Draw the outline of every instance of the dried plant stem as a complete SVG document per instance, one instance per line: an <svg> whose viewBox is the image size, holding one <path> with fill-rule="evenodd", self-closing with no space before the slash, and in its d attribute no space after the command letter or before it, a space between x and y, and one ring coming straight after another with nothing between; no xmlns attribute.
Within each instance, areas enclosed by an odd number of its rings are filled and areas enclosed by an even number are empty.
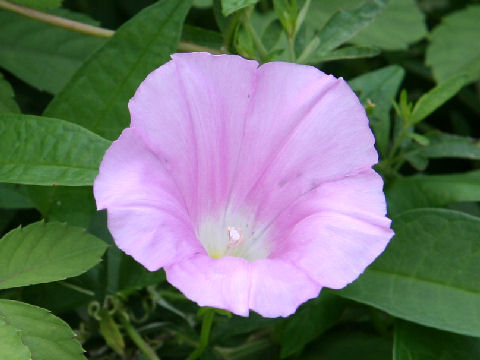
<svg viewBox="0 0 480 360"><path fill-rule="evenodd" d="M33 19L44 22L51 25L67 29L73 31L93 36L108 38L112 37L116 31L95 26L57 16L19 5L4 0L0 0L0 8L2 8ZM220 54L225 52L220 50L206 47L188 42L180 42L178 49L179 51L192 52L197 52L202 51L209 52L213 54Z"/></svg>

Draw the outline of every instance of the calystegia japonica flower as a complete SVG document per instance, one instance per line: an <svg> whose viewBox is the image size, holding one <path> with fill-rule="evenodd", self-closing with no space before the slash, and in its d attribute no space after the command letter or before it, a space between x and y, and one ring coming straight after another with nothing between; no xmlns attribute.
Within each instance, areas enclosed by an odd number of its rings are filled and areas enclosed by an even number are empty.
<svg viewBox="0 0 480 360"><path fill-rule="evenodd" d="M210 306L229 310L247 317L250 309L266 317L289 316L302 303L317 296L323 287L339 289L356 279L385 248L393 234L387 217L382 178L372 169L378 157L366 114L357 97L345 81L323 73L314 67L281 62L262 64L231 55L216 56L205 53L174 54L172 60L151 73L141 84L129 104L131 124L106 152L94 188L98 209L107 209L108 225L118 247L152 271L164 268L169 282L201 306Z"/></svg>

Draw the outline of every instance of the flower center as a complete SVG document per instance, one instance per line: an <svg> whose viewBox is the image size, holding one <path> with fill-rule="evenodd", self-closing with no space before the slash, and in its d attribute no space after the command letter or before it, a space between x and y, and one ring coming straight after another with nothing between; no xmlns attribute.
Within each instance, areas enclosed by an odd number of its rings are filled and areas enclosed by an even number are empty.
<svg viewBox="0 0 480 360"><path fill-rule="evenodd" d="M206 250L209 256L213 258L220 258L226 256L242 257L247 260L251 261L262 258L266 258L269 254L269 248L266 239L266 233L262 231L263 227L258 224L251 217L243 216L236 214L225 214L224 216L214 217L209 217L200 224L197 233L198 238Z"/></svg>

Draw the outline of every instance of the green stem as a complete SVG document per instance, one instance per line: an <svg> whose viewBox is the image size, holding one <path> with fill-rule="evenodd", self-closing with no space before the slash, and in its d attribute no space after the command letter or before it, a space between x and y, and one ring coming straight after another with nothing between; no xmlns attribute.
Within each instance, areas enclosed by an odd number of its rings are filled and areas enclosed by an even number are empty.
<svg viewBox="0 0 480 360"><path fill-rule="evenodd" d="M190 354L187 360L194 360L199 358L204 352L208 345L211 330L215 314L215 309L208 309L205 314L203 318L202 323L200 337L200 343L196 350Z"/></svg>
<svg viewBox="0 0 480 360"><path fill-rule="evenodd" d="M92 297L96 294L92 291L81 287L74 284L69 283L65 281L61 281L57 283L67 288L69 288L78 292Z"/></svg>
<svg viewBox="0 0 480 360"><path fill-rule="evenodd" d="M160 360L156 353L143 339L130 322L126 314L122 312L118 312L120 320L127 334L130 338L136 345L148 360Z"/></svg>
<svg viewBox="0 0 480 360"><path fill-rule="evenodd" d="M292 36L288 36L288 41L289 47L288 45L289 58L291 62L296 62L295 47L295 37L293 34Z"/></svg>
<svg viewBox="0 0 480 360"><path fill-rule="evenodd" d="M4 0L0 0L0 8L2 8L33 19L55 26L77 32L98 37L110 38L114 35L115 31L91 25L57 16L19 5ZM193 43L183 41L179 43L178 50L186 52L194 52L205 51L214 54L219 54L224 53L223 51L198 45Z"/></svg>
<svg viewBox="0 0 480 360"><path fill-rule="evenodd" d="M262 61L266 59L268 55L268 52L255 30L251 24L249 20L248 20L244 22L244 25L252 38L255 45L259 53L262 60Z"/></svg>

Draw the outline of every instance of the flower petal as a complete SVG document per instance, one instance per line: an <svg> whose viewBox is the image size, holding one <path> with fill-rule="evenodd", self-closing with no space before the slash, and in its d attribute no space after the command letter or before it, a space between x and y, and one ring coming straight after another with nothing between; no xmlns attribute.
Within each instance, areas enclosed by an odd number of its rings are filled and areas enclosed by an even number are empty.
<svg viewBox="0 0 480 360"><path fill-rule="evenodd" d="M108 208L108 226L118 247L132 256L150 270L156 270L165 265L191 255L198 251L203 250L195 236L194 230L184 205L182 197L171 178L166 172L161 161L147 148L142 139L134 129L126 129L107 151L101 164L99 174L94 183L94 192L98 209Z"/></svg>
<svg viewBox="0 0 480 360"><path fill-rule="evenodd" d="M214 259L204 254L199 254L187 260L166 267L167 280L181 291L186 296L197 303L201 306L210 306L228 310L238 315L248 316L249 312L249 304L248 300L250 284L250 263L243 258L233 257L225 257L218 259Z"/></svg>
<svg viewBox="0 0 480 360"><path fill-rule="evenodd" d="M278 210L288 207L294 200L323 183L353 175L370 168L377 162L377 154L373 145L374 141L365 112L357 97L343 79L338 79L324 74L313 67L286 63L267 63L259 68L251 115L246 123L244 142L240 159L237 181L234 190L238 204L245 200L249 206L257 205L257 218L263 221L270 220L278 214Z"/></svg>
<svg viewBox="0 0 480 360"><path fill-rule="evenodd" d="M357 219L350 216L332 212L324 212L312 215L303 220L296 225L287 240L288 250L280 258L286 259L305 271L310 277L325 287L337 289L342 288L357 278L365 269L385 248L393 234L383 221L379 224L368 223Z"/></svg>
<svg viewBox="0 0 480 360"><path fill-rule="evenodd" d="M299 306L306 301L317 296L320 292L321 286L310 279L303 270L299 269L295 266L279 259L263 259L255 261L251 265L251 283L249 306L253 310L265 317L286 317L294 313Z"/></svg>
<svg viewBox="0 0 480 360"><path fill-rule="evenodd" d="M380 176L371 169L358 175L323 184L314 190L306 194L282 213L271 225L272 236L277 239L276 247L270 256L293 262L324 287L341 288L356 279L365 269L384 249L393 235L388 218L384 216L386 211L385 200L382 189L383 183Z"/></svg>
<svg viewBox="0 0 480 360"><path fill-rule="evenodd" d="M153 271L191 256L196 252L205 252L196 239L192 226L185 221L171 214L164 210L146 206L138 207L115 207L107 209L108 221L108 227L118 247L126 253L130 255L149 270Z"/></svg>
<svg viewBox="0 0 480 360"><path fill-rule="evenodd" d="M248 108L254 85L255 72L258 65L255 61L248 61L237 56L215 56L203 53L173 55L173 60L151 73L140 86L129 104L132 120L132 127L137 127L153 151L168 161L168 170L178 184L187 202L187 206L194 222L198 223L200 214L204 215L213 212L226 203L232 180L234 170L242 140L243 125L248 112Z"/></svg>

